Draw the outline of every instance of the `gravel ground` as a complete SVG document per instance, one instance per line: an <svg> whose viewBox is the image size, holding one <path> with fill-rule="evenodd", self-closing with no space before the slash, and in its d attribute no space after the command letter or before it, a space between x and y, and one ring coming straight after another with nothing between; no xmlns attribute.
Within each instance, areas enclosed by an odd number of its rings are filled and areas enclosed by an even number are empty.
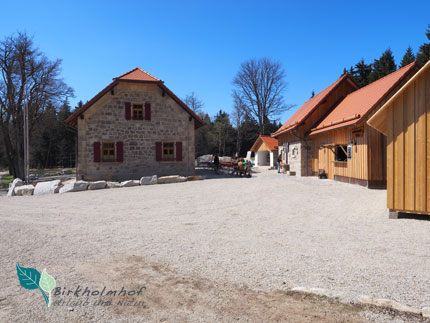
<svg viewBox="0 0 430 323"><path fill-rule="evenodd" d="M157 277L161 282L157 288L176 282L173 286L180 296L172 297L170 305L182 297L189 300L210 291L212 287L218 292L204 296L216 303L215 293L222 304L226 299L218 296L233 288L236 292L227 294L237 300L245 295L236 291L250 291L258 301L260 293L271 293L299 286L325 289L328 296L337 297L344 303L355 302L359 295L387 298L419 308L430 307L430 221L411 219L388 220L385 190L371 190L358 186L313 178L295 178L264 170L250 178L225 178L183 183L70 193L61 195L0 198L1 233L0 238L1 263L0 319L9 318L20 321L84 321L117 319L121 311L101 308L89 309L66 306L68 310L42 311L43 298L38 291L20 289L16 276L15 262L23 266L44 269L56 278L57 286L73 288L78 285L94 288L104 284L111 288L132 283L128 288L138 288L141 284L152 286L151 278ZM207 307L219 309L215 312L193 305L194 320L186 310L182 314L191 321L231 321L237 313L229 316L216 305L206 302ZM162 313L146 308L148 321L181 320L177 308L192 306L179 302L174 310ZM359 316L360 320L382 321L394 318L385 314L362 311ZM249 316L250 321L264 319L257 316ZM180 284L194 288L178 290ZM201 320L202 313L214 315ZM159 309L168 308L159 301ZM344 321L345 317L337 317L337 321ZM187 276L189 282L180 282ZM161 294L155 300L165 299Z"/></svg>

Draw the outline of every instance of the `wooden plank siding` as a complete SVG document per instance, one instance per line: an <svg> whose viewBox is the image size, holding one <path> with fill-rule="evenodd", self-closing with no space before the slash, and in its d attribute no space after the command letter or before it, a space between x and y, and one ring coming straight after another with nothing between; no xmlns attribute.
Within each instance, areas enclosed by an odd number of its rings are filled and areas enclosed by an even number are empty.
<svg viewBox="0 0 430 323"><path fill-rule="evenodd" d="M367 145L368 137L368 128L361 126L356 127L350 127L336 130L312 136L313 154L311 163L313 172L317 173L320 168L325 170L329 179L334 179L335 175L369 181L368 162L368 149ZM337 145L348 145L353 139L356 144L352 146L352 158L345 162L335 162L335 156L334 147L326 147L320 148L321 145L328 145L332 146ZM357 138L353 132L355 130L361 130L361 135Z"/></svg>
<svg viewBox="0 0 430 323"><path fill-rule="evenodd" d="M387 206L391 210L414 213L430 213L430 162L430 70L420 75L404 89L388 107L386 124L387 130Z"/></svg>

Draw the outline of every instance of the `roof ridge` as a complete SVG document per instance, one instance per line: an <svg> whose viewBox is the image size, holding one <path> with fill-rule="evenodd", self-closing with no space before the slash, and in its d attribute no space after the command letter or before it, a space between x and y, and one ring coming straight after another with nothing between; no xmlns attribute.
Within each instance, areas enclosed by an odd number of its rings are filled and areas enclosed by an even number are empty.
<svg viewBox="0 0 430 323"><path fill-rule="evenodd" d="M138 69L148 75L160 81L161 81L160 79L151 74L145 70L141 69L143 68L137 67L135 68Z"/></svg>
<svg viewBox="0 0 430 323"><path fill-rule="evenodd" d="M114 78L112 79L115 80L120 79L138 70L155 79L156 80L161 81L160 79L154 76L148 72L139 67L136 67L121 75Z"/></svg>
<svg viewBox="0 0 430 323"><path fill-rule="evenodd" d="M113 78L113 80L118 79L127 75L133 72L138 69L140 68L136 67L131 70L119 76Z"/></svg>
<svg viewBox="0 0 430 323"><path fill-rule="evenodd" d="M307 104L312 104L315 106L302 118L305 118L314 111L316 106L317 106L328 96L332 93L332 92L339 84L347 79L353 80L352 76L348 72L342 75L335 81L328 86L323 89L314 96L305 101L295 113L276 131L272 135L276 136L287 131L292 128L296 126L300 123L297 121L291 123L287 123L301 108ZM354 84L358 87L355 81ZM311 101L317 101L314 103Z"/></svg>
<svg viewBox="0 0 430 323"><path fill-rule="evenodd" d="M351 95L354 93L360 92L361 90L365 89L374 84L376 84L380 81L381 81L394 74L403 70L405 70L411 66L416 64L416 61L413 62L401 68L396 70L397 71L391 72L392 73L386 75L379 79L378 79L371 83L356 90L348 94L347 96Z"/></svg>

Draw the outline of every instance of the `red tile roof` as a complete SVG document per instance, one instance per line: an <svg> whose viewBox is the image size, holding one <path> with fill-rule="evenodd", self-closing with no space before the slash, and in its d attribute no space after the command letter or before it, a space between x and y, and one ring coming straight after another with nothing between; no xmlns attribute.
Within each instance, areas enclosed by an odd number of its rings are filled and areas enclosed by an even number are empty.
<svg viewBox="0 0 430 323"><path fill-rule="evenodd" d="M113 79L116 80L116 79L125 80L140 81L159 82L160 80L147 72L143 70L138 67L137 67L132 70L122 75L115 78Z"/></svg>
<svg viewBox="0 0 430 323"><path fill-rule="evenodd" d="M413 75L417 70L417 63L414 62L366 86L347 95L323 120L316 124L309 134L312 135L343 127L357 124L364 120L372 111L391 91L394 87L400 83L403 79L409 75Z"/></svg>
<svg viewBox="0 0 430 323"><path fill-rule="evenodd" d="M264 142L271 152L272 151L277 150L278 146L278 140L270 136L264 135L260 135L257 139L253 145L250 150L254 152L257 151L258 148L260 144Z"/></svg>
<svg viewBox="0 0 430 323"><path fill-rule="evenodd" d="M272 134L272 137L275 137L281 134L294 129L304 122L319 105L345 80L350 79L355 85L356 83L349 74L345 74L335 82L319 93L304 103L290 118L282 127Z"/></svg>
<svg viewBox="0 0 430 323"><path fill-rule="evenodd" d="M185 110L191 117L195 119L195 127L196 129L206 124L204 120L203 120L183 102L169 89L164 84L164 82L145 71L137 67L128 72L117 77L112 79L114 80L95 96L84 105L78 109L64 121L67 124L72 127L77 127L77 118L107 93L112 90L113 90L116 85L122 82L149 83L156 84L165 92Z"/></svg>

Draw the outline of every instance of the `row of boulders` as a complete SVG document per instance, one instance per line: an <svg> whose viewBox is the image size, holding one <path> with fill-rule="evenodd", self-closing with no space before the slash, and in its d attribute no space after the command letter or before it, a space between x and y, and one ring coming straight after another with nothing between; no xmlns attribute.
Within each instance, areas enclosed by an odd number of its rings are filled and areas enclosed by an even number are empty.
<svg viewBox="0 0 430 323"><path fill-rule="evenodd" d="M195 161L195 165L198 166L204 165L210 163L212 163L215 155L209 154L207 155L198 156ZM219 159L220 163L228 162L232 162L232 157L228 156L219 156Z"/></svg>
<svg viewBox="0 0 430 323"><path fill-rule="evenodd" d="M159 177L155 176L143 177L139 180L129 180L121 182L113 182L101 180L99 181L89 182L81 180L70 180L62 183L60 180L55 180L37 183L36 186L30 185L25 185L24 181L18 178L13 181L9 186L8 196L42 195L60 193L75 192L89 190L95 190L109 188L114 188L129 187L143 185L163 184L184 182L188 181L203 180L202 176L195 176L183 177L178 175Z"/></svg>

